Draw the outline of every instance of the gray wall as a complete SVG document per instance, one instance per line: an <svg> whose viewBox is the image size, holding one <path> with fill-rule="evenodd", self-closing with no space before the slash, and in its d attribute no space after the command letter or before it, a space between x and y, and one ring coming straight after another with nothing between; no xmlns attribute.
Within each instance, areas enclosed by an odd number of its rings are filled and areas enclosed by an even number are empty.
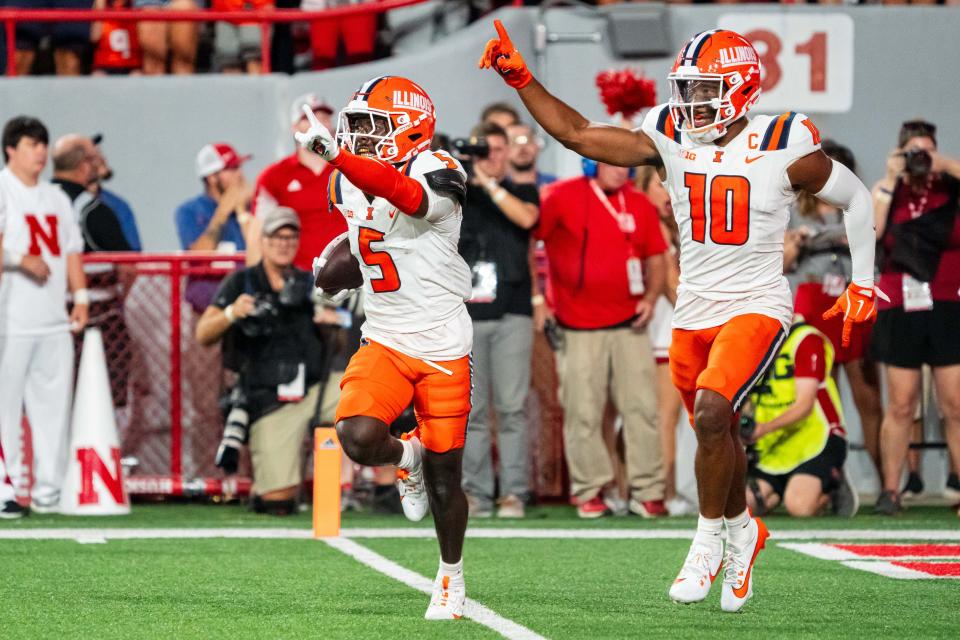
<svg viewBox="0 0 960 640"><path fill-rule="evenodd" d="M117 174L110 187L132 201L147 250L170 250L178 248L172 217L177 204L200 190L192 168L195 152L206 142L226 141L254 157L247 169L251 181L262 167L293 149L286 113L292 97L309 90L320 92L336 105L344 103L364 79L388 73L406 75L421 83L437 101L441 130L456 135L468 132L483 105L496 99L518 100L493 72L479 72L475 63L486 40L495 34L490 20L483 20L425 50L370 64L294 76L244 77L212 76L150 78L0 79L0 120L21 113L35 114L46 122L54 137L70 132L104 132L104 146ZM834 137L854 148L868 182L878 178L900 120L922 115L942 125L941 148L960 154L960 129L948 125L960 99L960 88L947 61L955 58L960 12L949 8L908 7L904 8L750 7L696 5L671 7L670 34L675 49L694 32L714 26L718 16L736 11L777 13L843 11L855 18L855 91L852 111L841 114L812 114L825 136ZM555 44L548 47L545 85L590 118L606 119L593 80L599 70L638 64L614 59L605 41L598 44ZM555 9L546 14L550 31L573 32L602 31L602 18L580 9ZM534 10L506 10L500 13L519 48L531 62ZM566 174L576 168L576 159L554 147L547 148L547 165ZM643 61L645 72L652 77L664 78L673 56ZM660 82L659 96L666 97L666 81ZM903 34L923 34L908 40Z"/></svg>

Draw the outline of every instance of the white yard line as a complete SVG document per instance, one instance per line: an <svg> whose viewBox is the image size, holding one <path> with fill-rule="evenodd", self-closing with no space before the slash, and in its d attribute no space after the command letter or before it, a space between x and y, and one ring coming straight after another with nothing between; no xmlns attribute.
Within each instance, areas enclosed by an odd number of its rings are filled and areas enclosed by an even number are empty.
<svg viewBox="0 0 960 640"><path fill-rule="evenodd" d="M6 529L0 528L0 540L76 540L86 542L105 540L151 539L213 539L220 538L243 539L312 539L312 531L301 529L267 528L62 528ZM504 528L470 528L466 537L474 539L559 539L592 540L692 539L694 529L567 529ZM888 530L827 529L823 530L787 530L771 532L774 541L809 540L887 540L960 541L960 529L944 529L924 530L920 529ZM431 539L436 536L432 528L344 528L341 536L346 538L418 538Z"/></svg>
<svg viewBox="0 0 960 640"><path fill-rule="evenodd" d="M412 588L429 595L433 589L433 580L403 567L379 554L347 538L323 538L325 543L371 568ZM519 624L500 615L474 600L467 598L464 609L464 617L471 619L510 640L545 640L542 636Z"/></svg>
<svg viewBox="0 0 960 640"><path fill-rule="evenodd" d="M894 559L900 561L923 561L932 562L948 560L952 560L957 556L945 555L927 555L921 556L899 555L892 559L890 555L877 555L857 553L828 544L816 543L781 543L780 547L799 552L822 560L841 561L882 560L889 561Z"/></svg>

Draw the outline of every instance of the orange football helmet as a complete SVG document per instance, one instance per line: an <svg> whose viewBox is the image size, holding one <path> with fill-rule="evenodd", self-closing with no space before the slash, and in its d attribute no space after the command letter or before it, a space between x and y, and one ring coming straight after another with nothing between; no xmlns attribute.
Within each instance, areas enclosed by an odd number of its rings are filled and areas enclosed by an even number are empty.
<svg viewBox="0 0 960 640"><path fill-rule="evenodd" d="M420 86L408 79L396 76L384 76L370 79L362 85L345 108L340 112L336 134L339 144L354 153L366 153L393 164L405 162L414 155L430 147L435 128L435 108L431 99Z"/></svg>
<svg viewBox="0 0 960 640"><path fill-rule="evenodd" d="M709 143L723 135L727 125L745 115L760 97L761 68L758 55L751 42L739 34L729 30L715 29L698 33L686 43L678 55L668 79L671 89L671 97L668 103L675 126L696 142Z"/></svg>

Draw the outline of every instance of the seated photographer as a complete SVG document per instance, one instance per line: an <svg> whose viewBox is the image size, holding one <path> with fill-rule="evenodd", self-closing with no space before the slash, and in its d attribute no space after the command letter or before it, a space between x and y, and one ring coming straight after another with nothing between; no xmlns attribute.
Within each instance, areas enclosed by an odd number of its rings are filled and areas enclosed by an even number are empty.
<svg viewBox="0 0 960 640"><path fill-rule="evenodd" d="M831 372L834 359L834 350L829 340L817 329L804 323L798 316L776 359L763 380L751 394L753 418L741 418L741 437L748 446L748 477L747 502L753 514L761 515L772 510L782 502L790 515L800 517L815 516L830 502L834 514L847 517L855 515L859 501L844 472L847 449L839 393Z"/></svg>
<svg viewBox="0 0 960 640"><path fill-rule="evenodd" d="M216 455L216 465L229 474L236 473L242 446L248 442L253 472L254 511L285 515L295 511L295 499L302 480L301 453L303 440L317 412L322 383L327 374L327 350L314 316L312 274L292 266L299 244L300 224L298 216L291 208L279 207L263 216L261 244L262 258L258 264L233 273L225 279L197 325L196 338L201 345L209 345L223 339L224 366L238 374L238 381L230 396L229 411L222 441Z"/></svg>
<svg viewBox="0 0 960 640"><path fill-rule="evenodd" d="M923 364L931 366L940 411L944 418L944 432L954 469L960 468L960 331L960 207L960 161L937 151L937 126L919 120L902 123L896 148L888 157L886 175L873 188L877 232L882 251L878 288L887 294L889 301L879 300L877 320L871 344L871 355L885 367L888 402L881 430L881 450L883 461L883 490L873 511L892 516L900 510L901 473L906 462L916 409L920 402ZM954 475L952 485L960 487Z"/></svg>

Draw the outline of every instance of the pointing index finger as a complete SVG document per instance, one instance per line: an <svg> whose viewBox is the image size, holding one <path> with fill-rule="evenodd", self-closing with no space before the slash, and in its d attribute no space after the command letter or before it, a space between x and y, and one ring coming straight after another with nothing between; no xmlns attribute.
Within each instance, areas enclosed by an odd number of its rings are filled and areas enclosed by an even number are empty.
<svg viewBox="0 0 960 640"><path fill-rule="evenodd" d="M303 105L303 111L311 125L321 125L315 114L309 105Z"/></svg>
<svg viewBox="0 0 960 640"><path fill-rule="evenodd" d="M512 42L508 33L500 20L496 19L494 22L494 25L498 33L501 42L501 46L505 49L513 48Z"/></svg>

